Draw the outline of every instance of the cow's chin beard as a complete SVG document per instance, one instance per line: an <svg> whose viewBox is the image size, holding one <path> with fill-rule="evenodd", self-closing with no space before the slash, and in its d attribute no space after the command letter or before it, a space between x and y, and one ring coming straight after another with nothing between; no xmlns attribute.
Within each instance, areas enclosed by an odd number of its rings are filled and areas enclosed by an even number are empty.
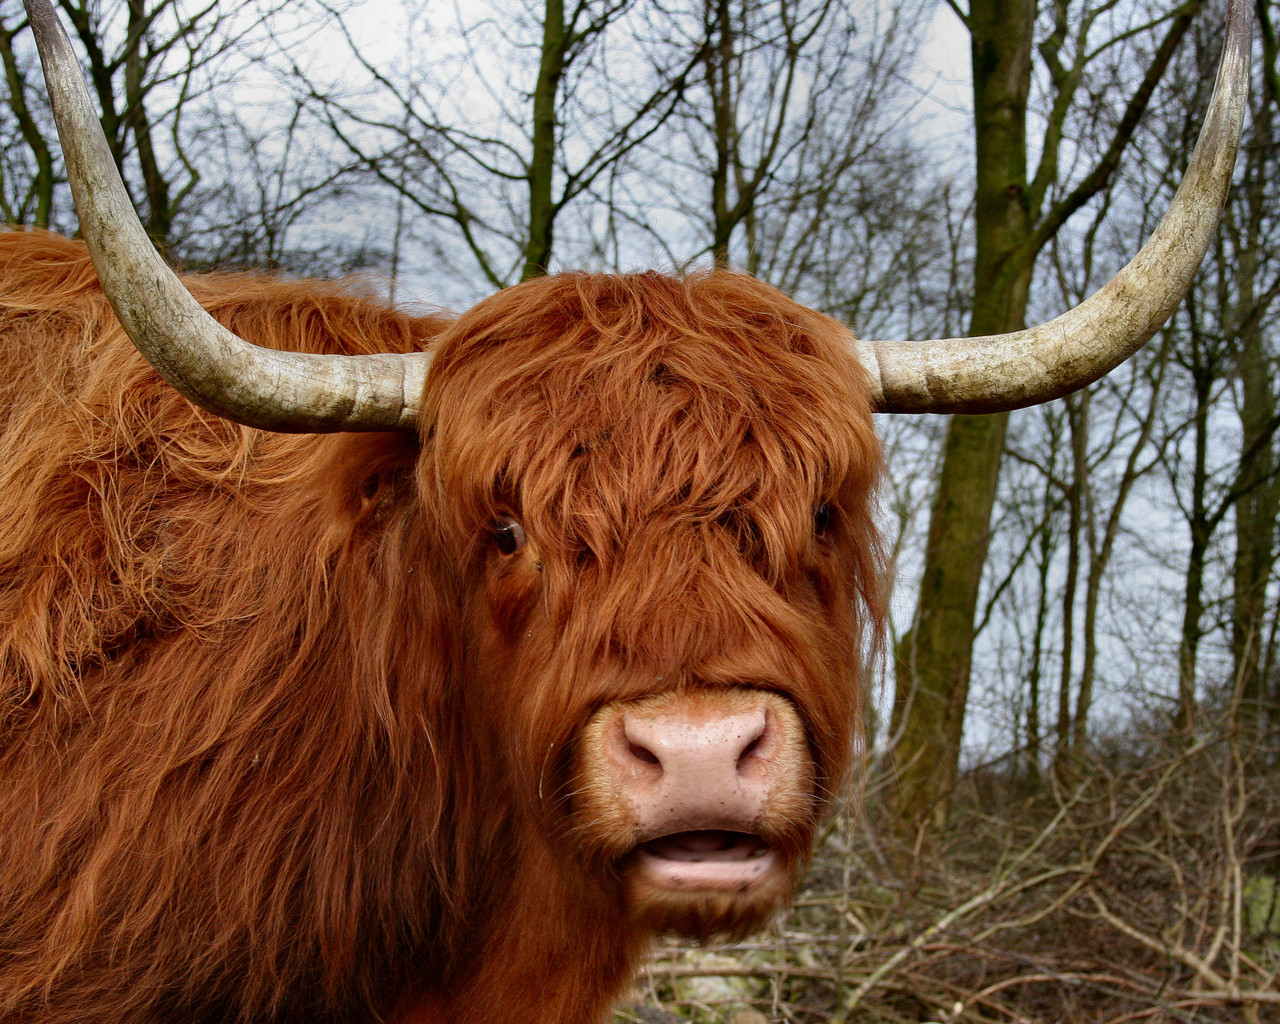
<svg viewBox="0 0 1280 1024"><path fill-rule="evenodd" d="M776 912L791 900L802 865L796 853L772 846L752 835L707 831L666 837L637 847L620 863L624 897L629 913L638 924L654 933L679 936L704 942L714 938L736 940L763 927Z"/></svg>

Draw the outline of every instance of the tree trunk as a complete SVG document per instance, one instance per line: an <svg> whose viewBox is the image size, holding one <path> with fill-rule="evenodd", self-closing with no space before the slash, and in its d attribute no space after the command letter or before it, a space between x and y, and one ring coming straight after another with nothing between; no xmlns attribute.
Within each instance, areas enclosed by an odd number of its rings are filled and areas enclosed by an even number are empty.
<svg viewBox="0 0 1280 1024"><path fill-rule="evenodd" d="M1206 556L1212 532L1206 494L1208 483L1207 460L1209 400L1213 377L1211 373L1201 371L1193 377L1196 405L1193 424L1194 436L1191 506L1188 522L1191 540L1184 585L1184 613L1181 633L1178 666L1178 698L1174 724L1177 731L1189 733L1194 729L1197 709L1196 684L1198 645L1203 632L1203 584Z"/></svg>
<svg viewBox="0 0 1280 1024"><path fill-rule="evenodd" d="M538 76L533 99L533 120L531 154L528 169L529 203L529 223L521 280L529 280L547 273L553 245L553 231L556 211L552 196L557 134L557 104L569 35L566 24L563 0L545 0L543 38Z"/></svg>
<svg viewBox="0 0 1280 1024"><path fill-rule="evenodd" d="M53 154L26 101L28 85L20 70L12 45L14 31L0 20L0 60L3 64L9 95L9 106L36 165L36 173L27 202L3 210L4 217L10 223L25 223L35 227L49 228L52 212L55 180ZM30 209L31 201L35 202L34 209Z"/></svg>
<svg viewBox="0 0 1280 1024"><path fill-rule="evenodd" d="M1243 698L1246 715L1259 723L1264 722L1265 689L1260 670L1260 649L1265 616L1266 591L1275 557L1273 541L1280 497L1276 482L1275 458L1270 434L1274 432L1275 400L1261 331L1254 325L1241 331L1239 368L1242 396L1240 415L1242 428L1241 487L1243 493L1235 509L1235 548L1233 575L1231 647L1234 683ZM1247 268L1242 265L1236 277L1240 291L1238 302L1247 307L1252 297ZM1249 247L1240 263L1249 263L1257 248Z"/></svg>
<svg viewBox="0 0 1280 1024"><path fill-rule="evenodd" d="M1066 496L1066 579L1062 588L1062 663L1057 692L1057 719L1053 749L1053 767L1060 773L1065 770L1071 750L1071 673L1075 665L1075 591L1080 579L1080 533L1084 528L1084 490L1088 483L1089 466L1086 459L1089 430L1089 392L1066 398L1066 418L1071 437L1071 475Z"/></svg>
<svg viewBox="0 0 1280 1024"><path fill-rule="evenodd" d="M169 183L158 162L152 138L151 126L145 106L144 82L148 57L146 53L147 39L146 26L151 16L146 7L146 0L128 0L128 38L131 44L123 56L124 72L124 127L133 137L147 201L146 229L153 242L162 253L169 248L173 217Z"/></svg>
<svg viewBox="0 0 1280 1024"><path fill-rule="evenodd" d="M733 94L734 35L729 0L716 0L708 7L706 30L708 39L716 39L716 45L707 47L705 64L708 93L711 101L716 157L712 173L712 252L715 267L722 268L729 267L729 244L736 222L730 203L729 187L734 161L736 126L736 107Z"/></svg>
<svg viewBox="0 0 1280 1024"><path fill-rule="evenodd" d="M1042 758L1042 689L1044 652L1043 647L1049 610L1050 578L1057 538L1053 526L1055 514L1052 483L1046 482L1041 521L1037 529L1037 603L1032 638L1032 649L1027 681L1027 702L1025 718L1025 776L1028 788L1032 793L1040 790Z"/></svg>
<svg viewBox="0 0 1280 1024"><path fill-rule="evenodd" d="M1068 508L1068 556L1063 598L1063 650L1059 685L1055 745L1055 769L1060 775L1066 769L1071 747L1071 684L1074 662L1075 607L1080 565L1080 541L1084 518L1084 501L1088 478L1087 452L1090 394L1087 390L1066 400L1071 450L1071 475L1066 497Z"/></svg>
<svg viewBox="0 0 1280 1024"><path fill-rule="evenodd" d="M940 480L933 504L916 623L899 646L896 695L893 716L897 792L891 796L890 813L897 828L908 835L922 826L944 825L956 774L968 691L976 609L1008 415L954 416L948 425ZM976 137L976 155L974 303L969 328L971 336L1006 332L1023 328L1032 262L1025 249L1031 228L1028 205L1025 123L1036 7L1034 0L974 0L969 11Z"/></svg>
<svg viewBox="0 0 1280 1024"><path fill-rule="evenodd" d="M1253 111L1252 142L1244 148L1244 177L1236 193L1243 208L1242 238L1234 265L1237 311L1234 318L1240 346L1238 369L1241 382L1241 498L1235 510L1235 553L1233 567L1232 627L1231 644L1235 682L1246 714L1259 728L1265 728L1271 716L1267 707L1270 698L1260 660L1266 613L1266 591L1275 559L1274 534L1280 507L1280 486L1273 443L1277 403L1261 323L1262 310L1258 293L1258 265L1268 207L1269 169L1275 166L1277 144L1273 136L1275 107L1280 101L1273 76L1264 74L1262 94ZM1264 68L1274 71L1277 64L1276 41L1264 4L1260 14Z"/></svg>

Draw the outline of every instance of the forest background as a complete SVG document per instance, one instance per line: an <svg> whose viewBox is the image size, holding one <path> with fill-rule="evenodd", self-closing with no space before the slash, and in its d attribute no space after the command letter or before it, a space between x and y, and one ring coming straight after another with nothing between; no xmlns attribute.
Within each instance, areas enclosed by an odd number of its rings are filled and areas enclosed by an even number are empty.
<svg viewBox="0 0 1280 1024"><path fill-rule="evenodd" d="M513 0L483 6L432 0L60 0L115 153L153 240L179 266L358 276L393 300L461 308L503 285L559 268L680 270L722 264L750 272L873 337L945 337L1020 329L1078 303L1136 251L1170 199L1195 140L1221 45L1223 5L1215 0ZM1263 1021L1280 1019L1280 587L1275 575L1280 494L1280 186L1276 0L1257 0L1253 92L1233 190L1214 248L1176 316L1136 358L1077 396L1007 416L880 418L888 465L882 512L895 581L891 649L875 660L860 784L842 798L798 903L765 937L710 951L662 948L619 1020L762 1021ZM75 232L76 222L20 2L0 0L0 213L8 223Z"/></svg>

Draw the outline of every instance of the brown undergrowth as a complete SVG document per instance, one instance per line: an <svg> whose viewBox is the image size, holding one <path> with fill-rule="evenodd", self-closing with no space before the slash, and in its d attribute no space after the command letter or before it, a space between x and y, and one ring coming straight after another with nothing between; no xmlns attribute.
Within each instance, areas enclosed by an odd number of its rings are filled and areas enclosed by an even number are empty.
<svg viewBox="0 0 1280 1024"><path fill-rule="evenodd" d="M1235 728L1227 721L1192 738L1168 735L1118 741L1033 790L996 767L971 771L963 778L947 832L928 853L893 848L875 824L876 785L869 785L859 807L849 806L831 824L800 899L769 933L744 944L704 951L661 947L618 1021L796 1022L996 1024L1129 1024L1263 1024L1280 1020L1280 753L1276 739Z"/></svg>

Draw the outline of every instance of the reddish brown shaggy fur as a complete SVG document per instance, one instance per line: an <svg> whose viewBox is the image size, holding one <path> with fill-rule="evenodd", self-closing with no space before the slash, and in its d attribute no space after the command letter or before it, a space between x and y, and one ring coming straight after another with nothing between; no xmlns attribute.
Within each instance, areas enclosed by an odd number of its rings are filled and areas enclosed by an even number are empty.
<svg viewBox="0 0 1280 1024"><path fill-rule="evenodd" d="M371 1021L390 1017L443 1024L596 1022L628 978L651 933L625 906L605 837L574 813L572 752L576 730L603 704L659 691L751 683L786 695L803 719L823 788L847 771L861 637L879 622L877 549L868 504L879 462L859 370L843 350L838 326L745 276L563 275L506 290L455 320L405 315L341 286L230 274L190 280L194 293L223 323L262 346L348 352L435 350L422 435L277 436L226 423L193 407L162 384L120 332L81 246L44 233L0 233L0 1020L15 1022ZM516 515L531 539L525 551L505 557L488 541L497 514ZM799 850L812 840L813 813L782 824ZM813 509L825 501L836 510L829 530L814 536Z"/></svg>

